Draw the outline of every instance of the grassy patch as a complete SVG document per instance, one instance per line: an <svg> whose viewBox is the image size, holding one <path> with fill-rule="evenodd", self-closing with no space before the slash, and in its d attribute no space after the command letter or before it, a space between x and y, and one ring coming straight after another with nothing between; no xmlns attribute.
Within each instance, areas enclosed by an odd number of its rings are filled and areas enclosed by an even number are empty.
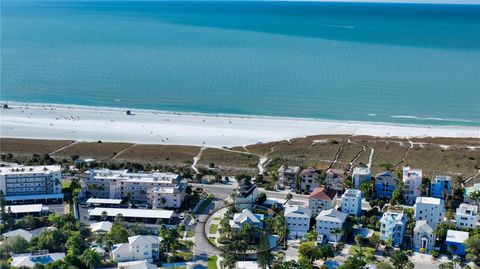
<svg viewBox="0 0 480 269"><path fill-rule="evenodd" d="M181 257L181 259L185 260L183 261L188 261L192 259L193 253L189 251L177 251L176 254L177 257Z"/></svg>
<svg viewBox="0 0 480 269"><path fill-rule="evenodd" d="M222 219L219 217L214 217L214 220L218 221Z"/></svg>
<svg viewBox="0 0 480 269"><path fill-rule="evenodd" d="M108 143L86 142L81 142L72 145L59 151L55 153L52 157L61 157L69 159L73 155L78 155L82 158L93 158L97 160L97 161L108 160L110 159L122 150L132 145L128 143Z"/></svg>
<svg viewBox="0 0 480 269"><path fill-rule="evenodd" d="M191 146L165 145L135 145L122 153L115 159L120 160L126 161L145 162L152 162L168 164L182 165L190 163L195 155L199 152L199 147Z"/></svg>
<svg viewBox="0 0 480 269"><path fill-rule="evenodd" d="M252 154L247 154L235 152L231 152L219 149L207 148L203 153L201 158L198 164L207 168L211 162L221 171L227 172L234 170L244 171L249 174L254 173L258 170L257 166L259 159L258 157Z"/></svg>
<svg viewBox="0 0 480 269"><path fill-rule="evenodd" d="M218 224L214 224L210 225L209 229L209 233L213 234L217 232L218 228Z"/></svg>
<svg viewBox="0 0 480 269"><path fill-rule="evenodd" d="M190 230L189 230L187 231L186 232L186 237L193 237L194 236L194 232Z"/></svg>
<svg viewBox="0 0 480 269"><path fill-rule="evenodd" d="M218 257L216 256L211 256L213 257L209 257L208 260L208 269L217 269L217 264L216 264Z"/></svg>
<svg viewBox="0 0 480 269"><path fill-rule="evenodd" d="M370 247L363 247L362 250L366 258L372 257L375 256L375 249ZM352 245L348 251L349 255L354 255L358 252L356 251L360 251L360 247L356 245Z"/></svg>
<svg viewBox="0 0 480 269"><path fill-rule="evenodd" d="M32 154L37 154L41 155L45 154L50 153L58 149L73 143L73 141L69 140L46 140L24 139L2 138L0 140L0 146L2 154L6 154L10 153L14 155L26 156L31 157Z"/></svg>

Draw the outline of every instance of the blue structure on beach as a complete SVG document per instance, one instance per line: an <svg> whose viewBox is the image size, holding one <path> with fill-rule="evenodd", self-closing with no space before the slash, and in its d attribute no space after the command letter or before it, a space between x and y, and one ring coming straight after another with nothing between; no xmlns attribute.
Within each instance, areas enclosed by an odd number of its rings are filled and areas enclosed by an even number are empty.
<svg viewBox="0 0 480 269"><path fill-rule="evenodd" d="M436 176L432 179L430 187L430 196L435 198L446 199L446 197L450 194L451 190L451 178L448 176Z"/></svg>
<svg viewBox="0 0 480 269"><path fill-rule="evenodd" d="M397 185L396 178L391 172L388 171L377 174L375 178L375 189L376 195L378 199L391 199L392 195L392 194L396 189Z"/></svg>

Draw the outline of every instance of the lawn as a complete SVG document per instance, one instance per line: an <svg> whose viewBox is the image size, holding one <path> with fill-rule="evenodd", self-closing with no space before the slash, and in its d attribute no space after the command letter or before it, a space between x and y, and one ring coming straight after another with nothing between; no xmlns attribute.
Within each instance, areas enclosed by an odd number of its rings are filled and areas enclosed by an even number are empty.
<svg viewBox="0 0 480 269"><path fill-rule="evenodd" d="M375 249L370 247L363 247L363 252L367 260L370 259L375 256ZM348 251L349 255L355 255L360 248L360 247L356 245L352 245Z"/></svg>
<svg viewBox="0 0 480 269"><path fill-rule="evenodd" d="M215 234L217 232L218 228L218 224L212 224L209 228L209 233L211 234Z"/></svg>
<svg viewBox="0 0 480 269"><path fill-rule="evenodd" d="M217 256L211 256L213 257L209 257L208 262L208 269L217 269L217 267L216 263L218 258Z"/></svg>
<svg viewBox="0 0 480 269"><path fill-rule="evenodd" d="M176 257L177 256L181 257L184 261L188 261L192 259L193 253L189 251L188 252L186 251L177 251L176 253Z"/></svg>
<svg viewBox="0 0 480 269"><path fill-rule="evenodd" d="M194 232L190 230L186 231L186 237L194 237Z"/></svg>

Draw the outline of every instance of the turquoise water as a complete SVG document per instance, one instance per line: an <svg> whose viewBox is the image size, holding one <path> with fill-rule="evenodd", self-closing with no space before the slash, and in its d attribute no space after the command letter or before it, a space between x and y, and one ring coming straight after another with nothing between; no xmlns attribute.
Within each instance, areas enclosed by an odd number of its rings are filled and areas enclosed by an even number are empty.
<svg viewBox="0 0 480 269"><path fill-rule="evenodd" d="M174 2L20 1L1 1L1 100L138 108L191 112L281 116L338 120L376 121L399 123L480 126L480 5L375 4L278 2Z"/></svg>

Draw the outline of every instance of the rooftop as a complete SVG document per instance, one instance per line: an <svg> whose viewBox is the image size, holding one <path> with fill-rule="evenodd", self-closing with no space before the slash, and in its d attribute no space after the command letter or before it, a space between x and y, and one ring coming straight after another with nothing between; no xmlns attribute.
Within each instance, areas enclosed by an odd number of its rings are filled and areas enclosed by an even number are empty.
<svg viewBox="0 0 480 269"><path fill-rule="evenodd" d="M355 175L370 175L370 169L367 167L355 167L353 173Z"/></svg>
<svg viewBox="0 0 480 269"><path fill-rule="evenodd" d="M451 181L451 177L447 176L439 175L437 176L436 176L432 179L432 183L435 183L441 181Z"/></svg>
<svg viewBox="0 0 480 269"><path fill-rule="evenodd" d="M478 190L479 192L480 190L480 183L477 183L475 184L471 187L469 187L465 188L465 195L467 196L471 195L469 194L471 193Z"/></svg>
<svg viewBox="0 0 480 269"><path fill-rule="evenodd" d="M121 199L113 199L95 198L90 198L85 202L88 204L107 204L120 205L122 201Z"/></svg>
<svg viewBox="0 0 480 269"><path fill-rule="evenodd" d="M88 211L89 216L101 216L104 211L106 212L108 217L115 217L120 213L123 217L142 218L170 219L174 212L170 210L152 209L147 209L113 208L104 208L98 207Z"/></svg>
<svg viewBox="0 0 480 269"><path fill-rule="evenodd" d="M387 223L390 224L404 224L404 220L405 222L406 220L404 213L400 212L392 211L388 211L384 213L380 221L381 222Z"/></svg>
<svg viewBox="0 0 480 269"><path fill-rule="evenodd" d="M334 199L337 194L337 191L328 188L318 187L320 188L315 188L312 192L310 196L311 199L315 199L326 200L330 201Z"/></svg>
<svg viewBox="0 0 480 269"><path fill-rule="evenodd" d="M403 180L414 179L422 178L422 170L420 169L412 169L409 167L403 167Z"/></svg>
<svg viewBox="0 0 480 269"><path fill-rule="evenodd" d="M64 198L64 194L62 193L58 193L60 194L48 194L28 195L22 195L10 196L6 196L5 199L6 201L10 201L29 200L48 199L62 199Z"/></svg>
<svg viewBox="0 0 480 269"><path fill-rule="evenodd" d="M415 232L419 231L423 231L428 233L432 233L433 231L432 227L429 225L428 224L426 220L419 220L418 222L417 220L414 230Z"/></svg>
<svg viewBox="0 0 480 269"><path fill-rule="evenodd" d="M115 179L120 180L123 182L138 182L153 183L157 182L166 183L174 183L175 180L180 180L180 176L178 174L170 173L162 173L158 172L150 173L132 173L127 170L118 170L100 169L98 170L91 170L90 175L96 178Z"/></svg>
<svg viewBox="0 0 480 269"><path fill-rule="evenodd" d="M416 204L420 203L425 204L437 205L441 205L443 204L443 200L438 198L428 197L417 197L416 200Z"/></svg>
<svg viewBox="0 0 480 269"><path fill-rule="evenodd" d="M41 173L45 173L60 172L61 170L61 166L59 165L43 165L41 166L26 166L6 167L1 167L0 170L0 174L6 175L7 174L24 174Z"/></svg>
<svg viewBox="0 0 480 269"><path fill-rule="evenodd" d="M458 207L456 212L462 214L467 214L468 211L472 213L468 213L469 214L476 215L476 214L478 211L478 206L474 205L471 205L463 203Z"/></svg>
<svg viewBox="0 0 480 269"><path fill-rule="evenodd" d="M285 208L284 216L287 217L294 217L307 218L311 218L312 214L312 212L309 208L298 206L300 205L295 205L293 206L289 206Z"/></svg>
<svg viewBox="0 0 480 269"><path fill-rule="evenodd" d="M5 207L7 211L9 210L13 213L31 213L42 212L42 210L48 210L48 207L44 207L43 204L31 204L27 205L11 205L5 206Z"/></svg>
<svg viewBox="0 0 480 269"><path fill-rule="evenodd" d="M316 220L326 221L331 222L339 222L344 223L348 215L348 214L341 212L333 208L334 209L325 210L321 211L316 218Z"/></svg>
<svg viewBox="0 0 480 269"><path fill-rule="evenodd" d="M463 243L469 238L469 233L467 232L452 230L448 230L447 233L446 241L448 242Z"/></svg>
<svg viewBox="0 0 480 269"><path fill-rule="evenodd" d="M360 190L354 189L347 189L343 195L343 196L348 197L352 197L357 198L361 197L362 192Z"/></svg>
<svg viewBox="0 0 480 269"><path fill-rule="evenodd" d="M110 232L110 231L112 228L112 222L107 221L104 221L100 222L92 223L90 226L91 231L94 232L102 231L106 232Z"/></svg>

